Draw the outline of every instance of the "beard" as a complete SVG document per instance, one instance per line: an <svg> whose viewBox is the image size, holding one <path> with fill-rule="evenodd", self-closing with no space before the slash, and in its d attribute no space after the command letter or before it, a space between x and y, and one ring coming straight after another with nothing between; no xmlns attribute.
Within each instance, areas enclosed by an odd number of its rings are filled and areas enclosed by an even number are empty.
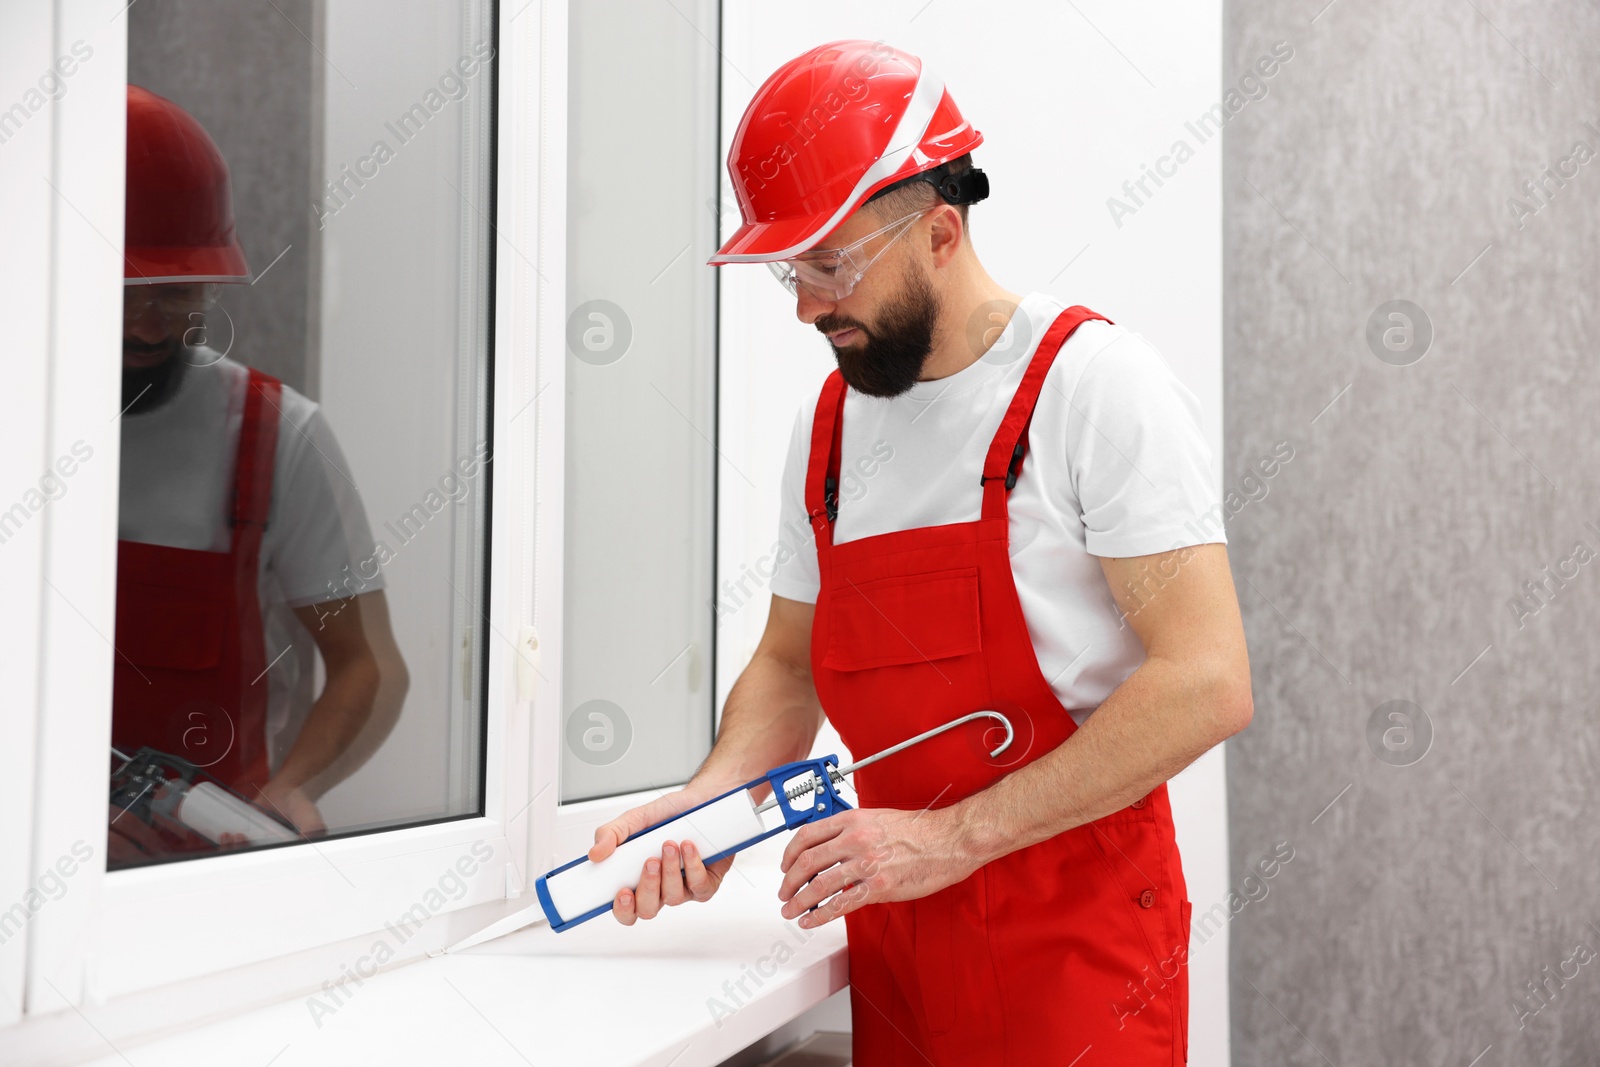
<svg viewBox="0 0 1600 1067"><path fill-rule="evenodd" d="M167 357L157 364L146 367L122 367L122 402L124 415L136 415L158 408L171 400L176 393L189 365L186 360L179 358L178 345L170 342Z"/></svg>
<svg viewBox="0 0 1600 1067"><path fill-rule="evenodd" d="M940 313L941 303L926 274L914 266L907 274L903 291L880 310L877 323L870 329L858 321L839 315L829 315L817 320L815 326L825 335L849 328L855 328L860 336L848 346L840 347L830 341L843 378L849 386L866 395L889 398L901 395L920 379L922 370L932 350L934 330Z"/></svg>

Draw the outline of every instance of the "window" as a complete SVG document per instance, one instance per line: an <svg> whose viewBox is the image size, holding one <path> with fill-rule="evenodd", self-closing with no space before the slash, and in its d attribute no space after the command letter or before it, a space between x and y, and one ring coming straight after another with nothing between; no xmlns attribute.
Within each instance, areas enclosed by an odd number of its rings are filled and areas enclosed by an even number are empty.
<svg viewBox="0 0 1600 1067"><path fill-rule="evenodd" d="M741 477L716 451L715 269L704 263L716 247L717 129L717 4L626 4L573 4L569 10L565 416L565 492L561 800L571 802L686 782L709 750L713 735L714 514L717 477Z"/></svg>
<svg viewBox="0 0 1600 1067"><path fill-rule="evenodd" d="M413 958L515 909L529 880L529 845L555 808L530 785L535 717L518 650L532 622L534 417L516 415L535 391L537 288L518 250L538 248L539 106L547 50L565 34L482 0L319 0L244 9L177 0L91 3L0 10L7 69L51 71L50 88L22 126L4 130L7 166L31 224L6 231L26 274L15 278L18 334L45 355L28 365L9 418L7 472L72 469L7 540L5 557L31 592L19 611L38 620L16 650L34 669L19 705L23 772L9 781L0 821L15 865L0 866L0 1022L137 996L169 1013L220 1011L244 989L204 979L240 967L260 992L341 980L336 955L411 915L390 959ZM403 668L363 671L352 688L391 708L388 730L340 737L316 808L329 833L270 847L151 851L119 864L106 855L117 665L203 673L231 655L233 683L307 690L313 699L262 721L269 769L287 765L353 646ZM279 592L285 613L260 612L261 669L250 674L225 621L250 618L225 602L206 626L181 612L225 580L154 559L143 613L119 617L119 540L175 550L215 571L232 551L240 433L254 402L251 477L238 518L263 526L260 545L312 528L343 557L337 569L257 571L260 605ZM129 149L129 85L169 119L161 135L185 140L201 181L163 204L126 195L140 161ZM181 402L196 382L223 394L205 439L180 436L124 449L124 430ZM200 764L229 749L239 710L223 708L141 745ZM169 519L150 500L175 481L161 460L199 480L183 541L165 544L148 532ZM362 597L381 587L392 649L364 622L359 641L320 647L318 624L340 625ZM178 378L121 388L125 353L134 371L187 355ZM304 500L259 489L269 469L277 486L308 486ZM234 228L215 210L224 167ZM126 1017L125 1035L156 1025L142 1007ZM124 252L148 251L129 287ZM274 645L274 627L292 622L304 631ZM184 242L163 248L158 224L174 227ZM129 323L148 334L125 349ZM254 803L268 826L280 813ZM511 75L501 53L522 57Z"/></svg>
<svg viewBox="0 0 1600 1067"><path fill-rule="evenodd" d="M182 0L147 0L128 9L128 159L113 764L116 773L108 856L113 868L479 813L482 805L487 473L493 458L487 415L491 202L490 116L496 42L487 2L288 2L257 8Z"/></svg>
<svg viewBox="0 0 1600 1067"><path fill-rule="evenodd" d="M4 783L0 822L23 862L0 870L0 1024L109 1002L134 1007L96 1022L111 1040L341 976L403 914L408 937L387 959L421 956L530 905L532 879L590 837L597 809L684 780L711 745L714 490L735 471L716 451L714 272L703 264L716 239L716 4L636 5L631 20L597 20L587 5L500 5L484 0L281 0L258 10L183 0L0 8L7 69L52 69L63 54L78 64L20 128L0 128L10 174L19 174L13 265L12 282L16 338L48 356L19 370L4 462L16 485L67 456L75 473L8 537L4 562L29 576L19 615L40 620L14 646L37 670L21 680L26 760ZM118 667L202 673L230 656L233 681L268 688L262 743L270 775L319 720L316 700L338 681L340 649L318 645L319 624L334 627L359 606L374 707L389 706L392 725L342 740L313 800L328 833L278 845L182 841L106 863L107 830L108 814L108 774L147 747L204 767L239 734L240 708L184 708L152 745L113 737ZM130 83L183 110L225 165L241 267L214 233L208 268L182 263L126 286L124 249L161 245L124 224ZM310 509L269 489L238 511L270 556L313 516L339 566L306 582L257 560L261 650L248 671L239 631L192 617L203 581L119 613L120 540L202 556L232 556L240 436L253 402L253 478L309 487ZM197 382L222 392L207 438L130 442L124 432L182 402ZM626 709L633 737L616 760L583 761L564 739L598 699ZM159 492L188 489L204 480L178 543L162 543ZM655 69L662 87L639 114L624 106L616 70ZM633 333L613 357L596 356L582 330L623 324ZM653 157L662 165L648 183L607 167ZM121 373L187 355L178 378ZM242 795L269 828L285 813ZM591 301L610 301L626 314L595 321ZM379 589L389 625L366 619ZM170 592L156 557L147 585Z"/></svg>

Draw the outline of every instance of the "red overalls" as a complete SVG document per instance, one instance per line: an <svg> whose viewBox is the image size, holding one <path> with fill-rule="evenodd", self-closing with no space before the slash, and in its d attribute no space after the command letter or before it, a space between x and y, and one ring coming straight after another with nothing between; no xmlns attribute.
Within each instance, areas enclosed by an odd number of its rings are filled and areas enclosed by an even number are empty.
<svg viewBox="0 0 1600 1067"><path fill-rule="evenodd" d="M269 776L266 730L267 690L265 647L258 589L260 547L271 498L281 390L280 381L251 368L238 440L231 507L231 546L228 552L201 551L123 540L118 545L113 726L113 745L128 756L147 745L203 766L207 772L252 800ZM213 442L196 442L196 447L214 447Z"/></svg>
<svg viewBox="0 0 1600 1067"><path fill-rule="evenodd" d="M1164 783L1129 807L992 861L963 881L918 900L869 904L846 916L856 1067L1041 1067L1169 1067L1186 1063L1188 900ZM1007 495L1021 466L1029 420L1047 371L1064 341L1083 320L1104 317L1076 305L1061 314L1042 338L986 455L979 520L894 531L833 544L844 388L839 371L829 376L815 411L805 502L816 534L821 583L812 630L811 662L818 697L851 753L869 754L969 712L992 708L1011 719L1016 739L997 759L988 756L1004 734L996 723L978 720L857 772L853 779L862 806L913 809L948 806L1059 746L1076 727L1041 673L1017 595L1009 560ZM1060 805L1057 797L1037 796L1041 809Z"/></svg>

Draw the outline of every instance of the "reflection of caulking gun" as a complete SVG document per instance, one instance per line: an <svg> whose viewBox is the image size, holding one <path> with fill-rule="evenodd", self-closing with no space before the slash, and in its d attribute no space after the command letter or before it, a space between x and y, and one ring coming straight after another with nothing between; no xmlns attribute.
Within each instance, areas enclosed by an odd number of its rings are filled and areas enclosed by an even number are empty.
<svg viewBox="0 0 1600 1067"><path fill-rule="evenodd" d="M251 804L192 762L145 746L130 757L113 747L110 751L125 763L111 774L111 805L128 811L151 824L155 815L183 825L218 845L224 833L242 834L252 845L300 840L296 830ZM176 771L179 777L168 779L165 772ZM196 777L201 775L212 780L195 783Z"/></svg>
<svg viewBox="0 0 1600 1067"><path fill-rule="evenodd" d="M1006 737L989 755L996 757L1010 745L1014 736L1009 720L997 711L985 710L963 716L839 769L836 755L782 765L759 778L631 835L601 862L591 862L584 855L536 879L536 893L551 927L559 932L610 910L619 890L635 887L646 859L660 855L665 841L692 841L707 866L782 831L851 808L833 788L856 770L974 719L995 718L1004 726ZM769 783L774 793L758 807L749 790ZM785 821L769 828L761 814L778 806Z"/></svg>

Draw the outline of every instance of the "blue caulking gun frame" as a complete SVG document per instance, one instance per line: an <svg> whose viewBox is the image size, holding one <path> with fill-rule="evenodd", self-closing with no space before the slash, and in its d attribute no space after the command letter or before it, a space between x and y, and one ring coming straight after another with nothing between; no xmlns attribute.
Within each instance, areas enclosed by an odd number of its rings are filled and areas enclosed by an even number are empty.
<svg viewBox="0 0 1600 1067"><path fill-rule="evenodd" d="M740 839L701 860L707 866L785 830L791 830L852 807L836 793L834 786L854 771L970 721L982 718L997 719L1005 729L1005 738L989 755L997 757L1013 743L1013 728L1006 716L996 711L984 710L962 716L842 768L838 768L836 755L794 762L772 769L767 774L630 835L618 848L670 824L683 820L730 797L766 783L772 787L772 796L761 804L733 814L748 823L753 810L755 826L764 826L758 816L782 801L783 824L747 834L735 823L734 828ZM542 909L553 930L564 931L613 909L615 895L570 917L562 914L553 897L551 880L567 871L582 876L576 869L591 862L585 854L537 878L535 888ZM815 794L815 802L797 806L793 802L808 794ZM598 867L621 857L614 853L593 866ZM569 901L567 911L575 910Z"/></svg>

